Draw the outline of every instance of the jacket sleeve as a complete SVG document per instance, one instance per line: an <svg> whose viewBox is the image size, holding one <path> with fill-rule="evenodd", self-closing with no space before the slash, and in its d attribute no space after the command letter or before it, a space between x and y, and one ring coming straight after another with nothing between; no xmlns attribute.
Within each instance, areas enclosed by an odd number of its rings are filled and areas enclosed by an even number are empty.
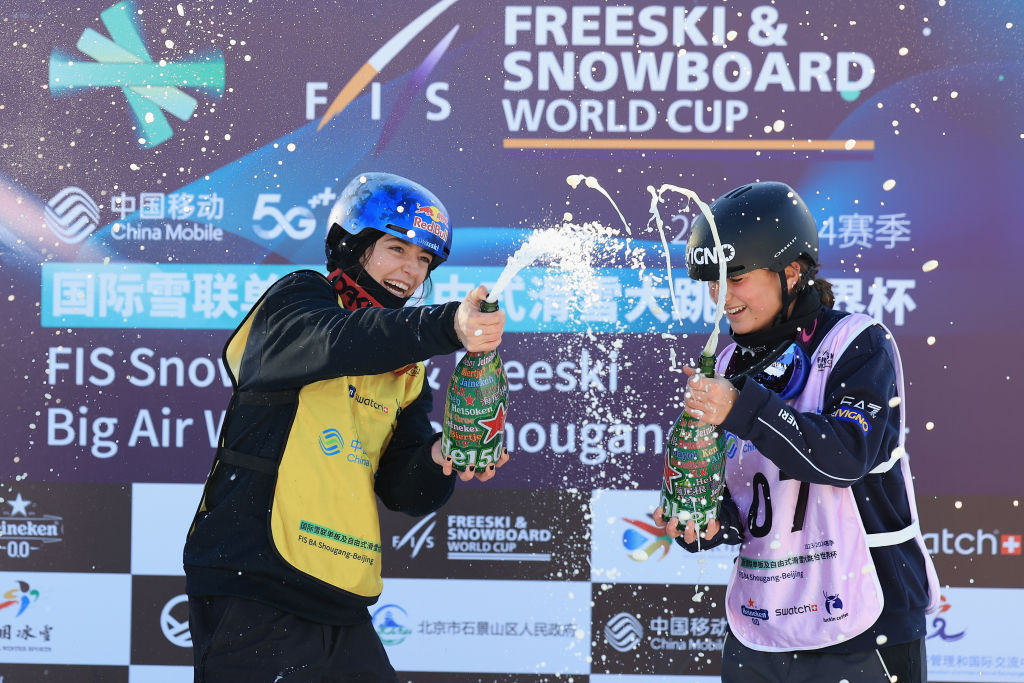
<svg viewBox="0 0 1024 683"><path fill-rule="evenodd" d="M735 383L740 392L736 402L721 426L741 438L751 441L759 451L789 476L802 481L841 487L851 486L863 478L872 469L889 458L888 449L898 442L898 404L890 408L890 398L897 396L896 377L892 348L881 327L873 325L858 335L836 361L826 386L826 393L821 414L796 412L776 394L748 378L741 378Z"/></svg>
<svg viewBox="0 0 1024 683"><path fill-rule="evenodd" d="M432 394L428 383L425 379L421 395L400 414L394 434L380 461L375 482L375 490L382 502L388 509L418 516L434 511L446 502L452 494L455 484L455 475L444 476L441 466L435 464L430 454L432 446L440 435L433 433L428 417L432 407Z"/></svg>
<svg viewBox="0 0 1024 683"><path fill-rule="evenodd" d="M398 309L368 308L350 311L339 306L335 290L325 278L311 270L289 274L272 287L254 312L238 388L268 391L296 388L323 380L346 375L371 375L391 371L436 355L451 353L462 347L453 328L458 302Z"/></svg>

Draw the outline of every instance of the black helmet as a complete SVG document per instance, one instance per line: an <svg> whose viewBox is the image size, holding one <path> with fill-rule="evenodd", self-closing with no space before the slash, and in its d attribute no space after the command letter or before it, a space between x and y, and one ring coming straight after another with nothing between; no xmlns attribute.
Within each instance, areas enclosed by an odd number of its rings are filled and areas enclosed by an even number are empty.
<svg viewBox="0 0 1024 683"><path fill-rule="evenodd" d="M818 265L818 229L811 212L795 190L783 182L764 181L741 186L725 194L710 206L719 235L727 266L727 278L763 268L779 273L800 256L809 257L812 273ZM701 281L713 281L719 279L719 260L710 226L702 213L693 223L686 250L686 264L690 278Z"/></svg>

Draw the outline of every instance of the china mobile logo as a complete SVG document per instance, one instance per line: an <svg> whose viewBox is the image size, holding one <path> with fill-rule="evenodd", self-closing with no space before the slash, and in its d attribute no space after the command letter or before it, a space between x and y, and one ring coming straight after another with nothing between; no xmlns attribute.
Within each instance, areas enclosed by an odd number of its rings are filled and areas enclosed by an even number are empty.
<svg viewBox="0 0 1024 683"><path fill-rule="evenodd" d="M46 226L65 243L75 244L84 240L98 228L100 217L100 209L93 199L83 190L73 185L61 190L49 200L44 211Z"/></svg>
<svg viewBox="0 0 1024 683"><path fill-rule="evenodd" d="M37 601L40 595L39 591L32 589L27 582L18 580L18 588L13 588L3 593L3 600L0 604L0 611L9 608L16 608L16 617L24 613L29 606Z"/></svg>
<svg viewBox="0 0 1024 683"><path fill-rule="evenodd" d="M344 440L339 431L333 428L330 428L323 431L318 439L321 450L325 455L330 456L338 455L341 451L344 444Z"/></svg>
<svg viewBox="0 0 1024 683"><path fill-rule="evenodd" d="M605 639L617 652L628 652L638 647L643 640L644 628L637 618L629 613L623 612L615 615L606 623L604 630Z"/></svg>
<svg viewBox="0 0 1024 683"><path fill-rule="evenodd" d="M80 88L116 87L121 89L136 121L140 147L152 148L171 138L173 131L164 114L164 110L182 121L188 121L197 107L197 99L179 89L185 87L201 90L219 98L224 92L225 68L223 56L218 49L194 61L171 62L161 59L155 63L144 41L138 19L139 13L132 2L120 2L103 11L100 17L109 34L109 38L92 29L85 29L76 44L77 49L95 61L82 61L56 50L51 51L49 66L49 88L52 96L56 97Z"/></svg>

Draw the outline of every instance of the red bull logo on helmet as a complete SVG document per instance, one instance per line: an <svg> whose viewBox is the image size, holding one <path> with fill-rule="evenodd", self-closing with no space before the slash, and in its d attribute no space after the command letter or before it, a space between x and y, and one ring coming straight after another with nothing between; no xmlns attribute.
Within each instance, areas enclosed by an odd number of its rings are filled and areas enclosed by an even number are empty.
<svg viewBox="0 0 1024 683"><path fill-rule="evenodd" d="M448 238L449 231L446 227L442 227L433 221L426 221L417 216L413 216L413 224L415 228L425 230L437 236L446 241Z"/></svg>
<svg viewBox="0 0 1024 683"><path fill-rule="evenodd" d="M416 214L424 214L428 216L435 222L444 224L448 228L449 224L447 217L442 213L440 209L432 205L425 205L417 204Z"/></svg>

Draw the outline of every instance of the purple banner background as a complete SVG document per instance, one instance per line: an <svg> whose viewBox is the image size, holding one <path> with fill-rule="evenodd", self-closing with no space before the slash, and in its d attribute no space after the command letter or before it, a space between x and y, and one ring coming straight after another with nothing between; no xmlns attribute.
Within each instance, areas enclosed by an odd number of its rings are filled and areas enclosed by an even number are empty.
<svg viewBox="0 0 1024 683"><path fill-rule="evenodd" d="M875 70L860 93L786 92L777 85L728 93L712 84L694 91L678 90L675 69L665 90L629 91L621 75L609 91L588 91L577 74L571 90L507 87L519 78L505 58L522 50L534 76L540 51L560 59L605 51L622 66L620 53L638 49L604 45L605 5L597 6L600 29L584 30L598 45L537 44L535 32L523 31L508 45L505 5L462 0L441 14L390 61L351 104L317 130L328 105L367 60L433 3L406 4L225 2L210 8L140 1L135 16L153 61L189 62L218 49L224 58L225 91L218 95L182 86L198 103L187 122L168 116L173 137L152 148L143 147L124 94L117 87L80 87L52 93L49 82L54 52L90 62L75 46L86 29L110 35L100 17L108 3L87 1L72 9L36 5L9 11L0 24L0 238L0 264L7 283L0 343L9 372L4 390L5 446L0 455L0 483L48 483L201 483L211 463L214 432L230 392L220 377L207 386L148 378L160 358L176 357L201 369L220 357L225 330L56 327L43 324L42 264L319 264L328 205L310 206L308 198L343 185L357 171L384 169L419 179L445 201L455 230L452 266L501 265L515 247L497 228L548 228L570 211L575 220L621 225L610 203L593 189L570 189L564 178L576 172L594 176L608 189L638 236L651 241L648 185L676 184L695 190L705 201L752 179L781 179L795 186L821 221L835 220L834 240L822 242L823 277L862 280L866 305L870 283L912 280L911 300L881 313L901 347L908 385L908 440L919 497L1018 496L1024 471L1012 451L1024 303L1011 287L1024 242L1015 220L1024 212L1024 68L1024 6L1015 0L981 3L786 3L770 26L787 25L783 44L755 46L748 29L767 3L724 2L725 46L695 44L690 32L683 48L710 58L733 49L753 62L755 82L769 52L781 52L798 83L800 54L855 52L870 56ZM511 393L512 462L489 487L516 489L657 488L662 444L636 445L640 425L668 427L677 414L681 374L669 372L671 353L685 363L701 348L711 327L699 323L686 337L663 338L657 328L646 334L508 333L500 354L507 363L572 363L577 379L586 375L584 357L605 363L589 391L523 388ZM617 102L620 123L629 99L645 99L659 109L660 120L650 131L627 133L592 130L510 130L502 102L550 100ZM182 223L221 228L222 240L117 239L123 224L147 224L123 202L144 193L217 195L223 211ZM731 130L677 133L663 119L672 101L743 102L749 111ZM46 222L46 203L72 185L91 197L100 211L92 234L77 243L58 237ZM840 216L906 214L908 241L857 246L839 235ZM616 149L520 149L512 138L614 141ZM117 418L116 451L81 436L80 419ZM307 206L267 238L274 221L255 217L260 195L276 194L279 209ZM808 141L873 141L873 147L779 150L773 144ZM641 149L644 140L725 141L712 149ZM670 234L696 214L694 206L666 208ZM631 448L609 445L612 424L631 431ZM589 422L605 429L584 455L582 432ZM431 361L443 388L455 358ZM572 424L578 446L558 454L549 442L564 442ZM694 31L712 41L712 5ZM613 390L607 348L621 340ZM526 4L534 18L539 7L573 8L569 2ZM645 50L677 54L668 40ZM177 440L173 419L191 419ZM300 236L306 214L317 228ZM634 3L634 19L649 3Z"/></svg>

